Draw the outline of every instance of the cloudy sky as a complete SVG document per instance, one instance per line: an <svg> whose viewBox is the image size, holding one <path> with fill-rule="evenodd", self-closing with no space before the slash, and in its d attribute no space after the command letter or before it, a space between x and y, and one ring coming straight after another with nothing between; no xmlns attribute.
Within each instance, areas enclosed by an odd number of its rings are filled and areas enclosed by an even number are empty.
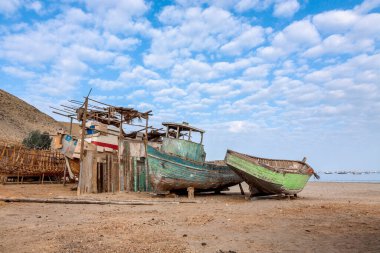
<svg viewBox="0 0 380 253"><path fill-rule="evenodd" d="M186 121L196 126L206 129L205 146L209 159L223 159L226 148L259 156L277 158L300 159L305 155L316 170L345 169L380 169L380 0L353 1L281 0L197 0L193 1L89 0L36 1L32 0L0 0L0 88L18 96L52 116L49 105L59 105L70 99L81 99L93 87L92 97L107 103L123 106L132 106L142 111L153 110L154 116L152 123L158 127L162 121Z"/></svg>

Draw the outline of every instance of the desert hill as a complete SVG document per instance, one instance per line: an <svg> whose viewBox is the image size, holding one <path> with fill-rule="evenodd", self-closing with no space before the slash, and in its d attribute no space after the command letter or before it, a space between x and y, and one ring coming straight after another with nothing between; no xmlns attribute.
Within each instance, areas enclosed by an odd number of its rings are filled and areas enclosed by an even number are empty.
<svg viewBox="0 0 380 253"><path fill-rule="evenodd" d="M22 100L0 89L0 140L7 142L21 142L31 131L36 130L40 130L41 132L48 131L51 135L55 133L56 129L62 128L62 125L51 117L40 111L36 108Z"/></svg>

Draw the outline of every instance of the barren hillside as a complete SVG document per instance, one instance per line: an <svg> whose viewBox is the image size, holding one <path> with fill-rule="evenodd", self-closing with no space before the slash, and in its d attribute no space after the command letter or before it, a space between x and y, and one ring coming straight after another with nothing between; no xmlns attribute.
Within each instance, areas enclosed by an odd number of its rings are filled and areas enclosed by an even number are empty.
<svg viewBox="0 0 380 253"><path fill-rule="evenodd" d="M56 129L62 127L60 124L51 117L43 113L34 107L22 100L0 89L0 140L8 142L21 142L28 134L30 132L34 130L39 130L42 132L46 131L52 134L54 133Z"/></svg>

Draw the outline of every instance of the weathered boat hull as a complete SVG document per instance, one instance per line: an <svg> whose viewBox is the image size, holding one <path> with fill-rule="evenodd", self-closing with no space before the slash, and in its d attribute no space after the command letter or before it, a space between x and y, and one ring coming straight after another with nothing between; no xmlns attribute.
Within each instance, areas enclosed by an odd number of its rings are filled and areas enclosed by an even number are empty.
<svg viewBox="0 0 380 253"><path fill-rule="evenodd" d="M69 168L71 171L75 176L79 176L80 172L80 160L77 158L73 158L75 159L68 159L69 167Z"/></svg>
<svg viewBox="0 0 380 253"><path fill-rule="evenodd" d="M251 195L273 195L280 194L291 195L296 194L303 190L304 187L313 173L313 169L306 169L304 173L294 173L281 170L275 170L268 168L268 166L256 164L250 160L249 156L228 150L226 154L225 160L228 166L244 179L250 187ZM290 162L297 162L295 161L287 161Z"/></svg>
<svg viewBox="0 0 380 253"><path fill-rule="evenodd" d="M148 145L147 149L148 153L148 161L150 182L155 191L161 192L185 190L189 187L193 187L197 191L212 191L221 190L227 187L235 185L241 182L243 180L226 165L219 165L208 163L195 162L164 153Z"/></svg>

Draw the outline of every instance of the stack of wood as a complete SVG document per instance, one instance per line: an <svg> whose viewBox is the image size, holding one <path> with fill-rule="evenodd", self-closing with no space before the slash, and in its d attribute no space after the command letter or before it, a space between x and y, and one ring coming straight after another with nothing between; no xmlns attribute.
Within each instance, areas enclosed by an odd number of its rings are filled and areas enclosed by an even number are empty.
<svg viewBox="0 0 380 253"><path fill-rule="evenodd" d="M63 176L65 164L64 156L57 151L47 150L40 150L28 149L22 145L12 144L8 144L0 143L0 175L3 176Z"/></svg>

